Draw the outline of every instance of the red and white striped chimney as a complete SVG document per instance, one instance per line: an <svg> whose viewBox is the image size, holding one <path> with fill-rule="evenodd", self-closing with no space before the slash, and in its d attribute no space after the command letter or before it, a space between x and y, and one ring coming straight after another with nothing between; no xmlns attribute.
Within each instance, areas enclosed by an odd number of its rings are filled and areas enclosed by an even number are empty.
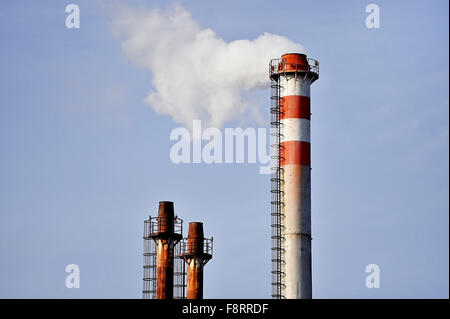
<svg viewBox="0 0 450 319"><path fill-rule="evenodd" d="M281 213L284 217L282 226L284 241L284 268L285 276L284 283L285 287L284 296L289 299L307 299L312 298L311 245L311 150L310 127L310 86L318 77L318 62L313 60L311 66L305 54L293 53L282 55L275 78L278 82L280 94L279 104L280 112L279 117L280 127L279 164L283 182L280 186L282 197Z"/></svg>

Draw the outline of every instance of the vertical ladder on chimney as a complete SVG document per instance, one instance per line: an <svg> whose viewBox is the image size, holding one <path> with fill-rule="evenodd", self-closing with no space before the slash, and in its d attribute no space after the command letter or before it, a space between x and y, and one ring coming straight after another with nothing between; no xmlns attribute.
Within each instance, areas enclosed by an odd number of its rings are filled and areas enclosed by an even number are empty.
<svg viewBox="0 0 450 319"><path fill-rule="evenodd" d="M184 259L182 255L182 240L175 245L174 250L174 299L186 299L186 272L185 263Z"/></svg>
<svg viewBox="0 0 450 319"><path fill-rule="evenodd" d="M143 255L144 259L143 266L143 284L142 299L156 299L157 271L157 245L154 240L150 235L156 231L157 227L157 218L152 218L150 215L149 219L144 221L144 250ZM186 272L185 263L181 253L181 241L174 245L174 273L173 288L174 292L173 295L174 299L186 299ZM182 225L181 220L177 218L176 225L175 223L177 233L182 233Z"/></svg>
<svg viewBox="0 0 450 319"><path fill-rule="evenodd" d="M143 299L156 299L156 274L157 258L157 254L156 245L154 241L150 236L151 232L151 216L149 219L144 221L144 233L143 237L144 241L144 250L143 255L144 259L143 270L143 289L142 294Z"/></svg>
<svg viewBox="0 0 450 319"><path fill-rule="evenodd" d="M280 94L281 87L279 83L279 78L271 77L271 133L271 158L272 162L271 187L271 236L272 246L271 250L272 274L272 298L277 299L285 299L285 248L284 225L284 206L283 197L284 171L280 164L281 156L281 147L282 125L280 121L280 115L282 112L280 105L282 98Z"/></svg>

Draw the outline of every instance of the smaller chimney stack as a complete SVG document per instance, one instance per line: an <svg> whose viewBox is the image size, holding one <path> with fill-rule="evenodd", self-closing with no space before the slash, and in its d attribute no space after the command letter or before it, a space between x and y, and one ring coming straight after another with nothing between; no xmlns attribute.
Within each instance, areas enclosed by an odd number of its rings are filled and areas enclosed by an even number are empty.
<svg viewBox="0 0 450 319"><path fill-rule="evenodd" d="M187 299L203 299L203 269L205 265L212 257L212 238L210 239L204 238L203 223L197 222L190 222L189 227L188 235L183 244L183 251L182 255L187 265Z"/></svg>

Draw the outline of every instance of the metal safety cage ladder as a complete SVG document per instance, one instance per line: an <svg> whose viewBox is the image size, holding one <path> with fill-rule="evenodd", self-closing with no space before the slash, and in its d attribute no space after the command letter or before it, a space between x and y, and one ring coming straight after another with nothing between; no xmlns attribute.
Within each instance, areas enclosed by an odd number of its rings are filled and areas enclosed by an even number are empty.
<svg viewBox="0 0 450 319"><path fill-rule="evenodd" d="M157 271L157 245L151 235L158 231L158 223L162 228L166 227L167 223L163 217L151 217L150 215L149 219L144 221L144 246L143 283L143 299L156 299ZM186 299L186 273L184 260L181 254L181 241L180 241L174 245L174 280L173 293L174 299ZM174 220L173 229L174 233L182 235L182 220L175 216Z"/></svg>
<svg viewBox="0 0 450 319"><path fill-rule="evenodd" d="M143 237L144 241L143 264L143 284L142 299L156 299L156 275L157 255L156 244L150 236L152 230L151 227L151 218L144 221L144 233Z"/></svg>
<svg viewBox="0 0 450 319"><path fill-rule="evenodd" d="M182 241L179 241L174 248L174 282L174 299L186 299L186 274L185 263L182 254Z"/></svg>
<svg viewBox="0 0 450 319"><path fill-rule="evenodd" d="M186 257L187 256L194 254L198 255L199 257L203 257L201 261L201 266L205 266L212 257L213 251L213 237L210 238L203 238L203 243L200 251L196 246L195 246L189 243L188 238L184 238L181 242L181 254L184 259L187 260ZM206 257L208 258L203 258Z"/></svg>
<svg viewBox="0 0 450 319"><path fill-rule="evenodd" d="M279 67L273 64L278 62L273 59L270 64L271 90L271 106L270 110L271 114L271 170L271 236L272 246L271 250L272 274L272 290L271 294L274 299L285 299L285 248L284 225L284 206L283 197L284 171L280 164L281 158L281 150L282 124L279 117L282 113L281 104L282 100L280 92L281 88L278 77L274 75L274 71Z"/></svg>

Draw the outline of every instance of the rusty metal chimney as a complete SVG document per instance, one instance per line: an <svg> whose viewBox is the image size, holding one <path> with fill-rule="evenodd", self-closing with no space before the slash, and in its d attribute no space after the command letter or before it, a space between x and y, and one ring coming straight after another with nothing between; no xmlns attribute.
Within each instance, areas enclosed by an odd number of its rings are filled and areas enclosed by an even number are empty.
<svg viewBox="0 0 450 319"><path fill-rule="evenodd" d="M150 236L156 244L157 253L156 256L156 299L173 299L174 267L174 247L182 238L182 234L175 231L175 222L176 218L174 214L174 206L173 202L167 201L161 201L159 204L159 208L156 226Z"/></svg>
<svg viewBox="0 0 450 319"><path fill-rule="evenodd" d="M188 235L183 244L183 251L182 255L187 265L187 299L203 299L203 269L205 265L212 257L212 245L213 239L204 238L203 223L197 222L190 222L189 227Z"/></svg>

